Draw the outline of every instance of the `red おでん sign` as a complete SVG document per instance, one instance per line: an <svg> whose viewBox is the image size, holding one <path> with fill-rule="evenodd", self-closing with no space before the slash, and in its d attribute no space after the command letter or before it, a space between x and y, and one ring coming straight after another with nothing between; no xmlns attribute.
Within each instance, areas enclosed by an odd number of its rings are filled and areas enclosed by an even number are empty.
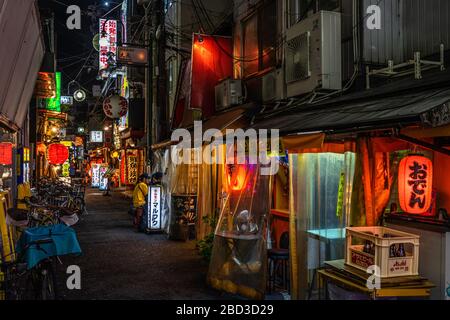
<svg viewBox="0 0 450 320"><path fill-rule="evenodd" d="M432 202L432 189L433 169L433 165L431 160L423 156L415 155L411 156L407 156L402 159L399 165L398 182L399 200L401 209L406 213L423 215L428 212Z"/></svg>

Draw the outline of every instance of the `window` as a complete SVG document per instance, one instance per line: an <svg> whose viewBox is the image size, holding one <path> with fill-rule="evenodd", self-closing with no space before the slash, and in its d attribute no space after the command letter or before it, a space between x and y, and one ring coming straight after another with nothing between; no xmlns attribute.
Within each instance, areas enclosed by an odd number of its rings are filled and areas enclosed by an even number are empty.
<svg viewBox="0 0 450 320"><path fill-rule="evenodd" d="M275 66L276 62L277 36L277 10L276 1L268 1L256 9L255 13L241 22L242 30L242 60L243 76L245 77L266 69L270 67Z"/></svg>
<svg viewBox="0 0 450 320"><path fill-rule="evenodd" d="M307 17L309 11L314 12L322 10L332 11L339 7L339 0L287 0L288 11L287 14L287 26L288 28L295 24L306 17Z"/></svg>

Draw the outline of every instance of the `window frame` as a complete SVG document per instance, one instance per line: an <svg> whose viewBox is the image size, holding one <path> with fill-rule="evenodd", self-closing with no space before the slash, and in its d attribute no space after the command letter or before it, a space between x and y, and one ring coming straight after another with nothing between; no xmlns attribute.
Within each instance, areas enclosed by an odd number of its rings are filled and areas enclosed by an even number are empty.
<svg viewBox="0 0 450 320"><path fill-rule="evenodd" d="M270 5L274 4L276 9L275 20L275 26L278 26L279 12L279 2L275 0L269 1L263 0L243 18L239 21L240 33L241 37L240 42L240 56L244 61L239 61L242 79L254 77L262 73L266 73L268 70L272 70L277 64L277 53L278 49L276 44L277 42L277 35L275 36L274 43L274 49L272 53L274 61L272 65L264 67L264 55L263 40L264 36L261 31L263 27L263 16L264 8ZM246 37L245 28L245 23L256 17L256 30L258 51L257 64L257 71L249 73L246 70L247 58L245 52Z"/></svg>

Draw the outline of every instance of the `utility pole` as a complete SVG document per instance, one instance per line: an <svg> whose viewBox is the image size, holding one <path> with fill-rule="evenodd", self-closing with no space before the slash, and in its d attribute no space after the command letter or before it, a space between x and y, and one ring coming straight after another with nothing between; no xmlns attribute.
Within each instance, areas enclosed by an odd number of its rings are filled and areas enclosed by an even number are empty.
<svg viewBox="0 0 450 320"><path fill-rule="evenodd" d="M153 156L151 145L167 137L168 124L167 121L167 89L166 80L167 82L165 59L166 61L165 52L166 39L165 28L165 9L163 0L153 0L148 6L146 10L146 42L148 46L148 66L146 74L146 109L147 113L146 117L147 147L147 165L151 165Z"/></svg>
<svg viewBox="0 0 450 320"><path fill-rule="evenodd" d="M147 158L147 165L149 168L152 164L152 153L151 146L153 143L152 135L153 131L153 88L153 56L152 29L151 14L152 10L151 8L151 4L146 6L145 15L145 24L146 28L145 33L145 44L148 49L148 58L145 78L146 88L145 93L146 109L145 133L146 131Z"/></svg>
<svg viewBox="0 0 450 320"><path fill-rule="evenodd" d="M166 59L166 43L165 20L165 0L155 0L155 18L154 16L156 34L154 46L155 53L154 58L155 73L153 113L154 113L155 125L155 141L160 142L167 137L167 90Z"/></svg>

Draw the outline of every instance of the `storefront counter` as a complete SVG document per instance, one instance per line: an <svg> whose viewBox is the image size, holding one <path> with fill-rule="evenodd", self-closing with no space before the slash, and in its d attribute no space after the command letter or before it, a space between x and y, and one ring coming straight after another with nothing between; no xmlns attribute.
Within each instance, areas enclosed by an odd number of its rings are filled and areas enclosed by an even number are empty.
<svg viewBox="0 0 450 320"><path fill-rule="evenodd" d="M420 239L419 272L437 285L432 290L431 299L442 300L450 300L450 227L445 223L440 224L436 221L421 221L406 220L405 217L390 217L385 219L384 224L388 227L419 235Z"/></svg>
<svg viewBox="0 0 450 320"><path fill-rule="evenodd" d="M354 299L381 299L410 298L429 298L431 294L431 290L435 285L423 277L417 276L412 276L389 278L381 278L380 289L369 289L367 286L367 280L371 275L355 268L345 265L343 260L325 261L325 268L318 271L319 282L320 284L319 299L348 299L350 295ZM334 297L330 297L329 290L330 285L336 286L341 293L337 297L334 289Z"/></svg>

